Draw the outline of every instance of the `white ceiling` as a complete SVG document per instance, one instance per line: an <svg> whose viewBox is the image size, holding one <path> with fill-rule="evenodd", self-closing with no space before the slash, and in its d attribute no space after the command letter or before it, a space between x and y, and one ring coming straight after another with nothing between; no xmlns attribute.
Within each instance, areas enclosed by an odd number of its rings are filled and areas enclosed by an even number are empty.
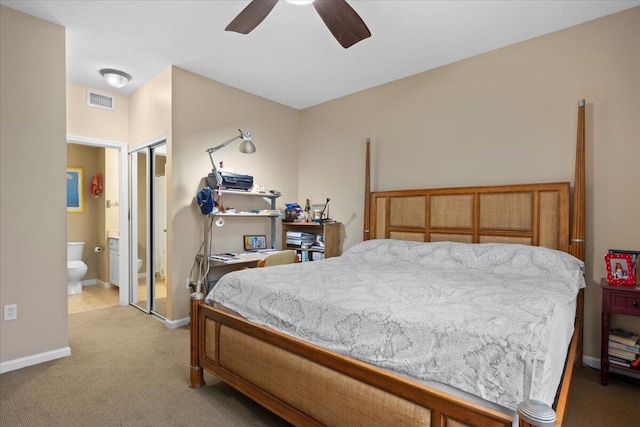
<svg viewBox="0 0 640 427"><path fill-rule="evenodd" d="M299 6L281 1L260 26L247 35L224 31L225 26L248 4L248 0L186 1L133 1L123 0L101 1L12 1L0 0L1 4L66 27L67 81L129 95L161 71L173 65L228 85L298 109L304 108L524 40L572 26L639 5L640 1L556 0L437 1L433 0L349 0L350 4L368 25L373 36L347 49L342 48L328 30L311 5ZM97 71L103 68L116 68L129 73L133 79L124 89L114 89L107 86Z"/></svg>

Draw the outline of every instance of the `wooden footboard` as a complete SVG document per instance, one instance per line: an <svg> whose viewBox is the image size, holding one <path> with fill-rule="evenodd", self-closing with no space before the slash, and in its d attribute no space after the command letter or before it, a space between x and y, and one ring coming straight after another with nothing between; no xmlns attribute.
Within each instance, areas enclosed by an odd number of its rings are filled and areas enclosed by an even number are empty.
<svg viewBox="0 0 640 427"><path fill-rule="evenodd" d="M202 369L205 369L254 400L295 425L351 425L480 426L509 426L513 423L509 416L483 407L355 360L326 350L252 323L224 311L202 304L202 298L192 300L192 330L197 329L197 338L192 343L192 361L190 387L198 387L203 384Z"/></svg>

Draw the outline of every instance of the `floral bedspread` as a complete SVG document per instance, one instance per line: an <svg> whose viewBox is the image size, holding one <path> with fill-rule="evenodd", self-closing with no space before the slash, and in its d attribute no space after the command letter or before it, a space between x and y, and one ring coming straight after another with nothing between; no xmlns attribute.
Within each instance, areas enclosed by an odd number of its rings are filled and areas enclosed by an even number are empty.
<svg viewBox="0 0 640 427"><path fill-rule="evenodd" d="M583 262L566 253L539 247L508 244L465 244L449 242L423 243L379 239L359 243L339 257L318 261L238 271L225 275L207 297L207 304L216 301L248 319L356 359L420 379L444 383L511 409L524 399L538 399L552 323L562 307L573 303L580 287L584 287Z"/></svg>

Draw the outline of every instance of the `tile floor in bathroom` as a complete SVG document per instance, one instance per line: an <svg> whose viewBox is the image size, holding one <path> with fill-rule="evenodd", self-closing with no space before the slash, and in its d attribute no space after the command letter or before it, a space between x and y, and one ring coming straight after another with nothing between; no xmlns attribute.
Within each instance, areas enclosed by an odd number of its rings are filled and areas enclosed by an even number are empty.
<svg viewBox="0 0 640 427"><path fill-rule="evenodd" d="M104 287L101 285L91 285L89 286L84 286L81 294L68 296L68 314L90 311L111 306L119 305L119 288L114 286ZM156 296L159 298L166 297L166 285L163 279L156 279ZM139 300L142 301L146 298L146 292L143 280L141 278L141 284L138 289Z"/></svg>

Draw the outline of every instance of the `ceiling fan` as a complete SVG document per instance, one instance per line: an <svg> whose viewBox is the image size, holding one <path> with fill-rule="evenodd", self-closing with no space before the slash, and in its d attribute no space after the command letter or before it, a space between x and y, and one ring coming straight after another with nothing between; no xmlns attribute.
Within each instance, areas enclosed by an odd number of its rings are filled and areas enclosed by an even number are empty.
<svg viewBox="0 0 640 427"><path fill-rule="evenodd" d="M311 0L315 9L330 31L341 45L346 49L358 42L371 36L371 33L362 19L345 0ZM227 31L233 31L243 34L247 34L257 27L267 16L275 6L279 0L252 0L235 18L225 29Z"/></svg>

